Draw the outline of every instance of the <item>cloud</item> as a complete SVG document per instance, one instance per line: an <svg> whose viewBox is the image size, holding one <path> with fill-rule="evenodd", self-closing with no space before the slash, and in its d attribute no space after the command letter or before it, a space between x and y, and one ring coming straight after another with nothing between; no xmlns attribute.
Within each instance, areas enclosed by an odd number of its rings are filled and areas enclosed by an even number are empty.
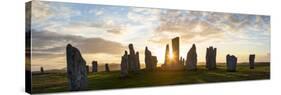
<svg viewBox="0 0 281 95"><path fill-rule="evenodd" d="M124 49L125 47L121 44L116 42L105 40L101 38L85 38L80 36L68 35L59 34L54 32L44 31L39 31L33 30L32 33L32 53L36 55L40 56L49 55L60 55L65 53L65 45L69 43L78 48L79 48L82 53L90 53L94 54L99 53L113 54L117 54L121 53Z"/></svg>
<svg viewBox="0 0 281 95"><path fill-rule="evenodd" d="M32 6L31 11L32 21L33 25L38 25L36 24L45 22L43 23L50 21L50 19L56 20L69 21L72 16L76 16L81 14L80 11L75 10L68 6L62 3L49 2L45 1L33 0L32 2Z"/></svg>
<svg viewBox="0 0 281 95"><path fill-rule="evenodd" d="M45 20L52 15L53 15L55 14L51 11L50 7L47 2L42 2L38 0L33 0L32 3L31 7L32 6L31 10L32 10L31 14L33 21L43 21Z"/></svg>
<svg viewBox="0 0 281 95"><path fill-rule="evenodd" d="M198 41L197 37L201 39L199 42L204 42L204 40L213 40L222 38L223 41L225 34L230 34L246 36L248 38L254 38L250 36L253 34L254 31L261 33L254 33L257 35L262 34L264 34L260 32L264 32L269 35L270 34L265 32L270 31L270 25L269 27L270 18L267 16L258 15L236 14L225 13L211 12L193 11L173 10L172 10L168 10L161 12L160 19L160 25L157 27L155 31L159 34L167 32L171 34L175 34L180 35L183 41L188 42L198 42ZM165 37L161 37L164 39L158 39L159 41L154 42L158 42L171 37ZM232 33L229 32L234 32Z"/></svg>

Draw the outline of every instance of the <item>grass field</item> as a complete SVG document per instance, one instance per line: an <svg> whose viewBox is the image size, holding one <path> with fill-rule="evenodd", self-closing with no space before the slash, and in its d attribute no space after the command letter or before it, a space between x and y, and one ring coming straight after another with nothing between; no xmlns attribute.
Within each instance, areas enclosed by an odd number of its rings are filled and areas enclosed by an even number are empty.
<svg viewBox="0 0 281 95"><path fill-rule="evenodd" d="M168 85L187 84L209 83L218 82L236 81L247 80L251 80L270 79L270 63L260 63L256 65L255 69L249 69L248 64L239 64L237 67L237 72L226 72L225 64L218 64L218 69L211 71L206 70L204 65L198 66L198 71L161 71L160 68L156 71L150 72L143 70L138 73L130 73L127 79L122 79L119 77L120 73L119 71L106 72L90 73L88 75L89 82L88 87L89 90L111 89L116 88L128 88L135 87L158 86ZM67 83L66 73L48 73L44 74L32 74L32 93L61 92L68 91L68 81Z"/></svg>

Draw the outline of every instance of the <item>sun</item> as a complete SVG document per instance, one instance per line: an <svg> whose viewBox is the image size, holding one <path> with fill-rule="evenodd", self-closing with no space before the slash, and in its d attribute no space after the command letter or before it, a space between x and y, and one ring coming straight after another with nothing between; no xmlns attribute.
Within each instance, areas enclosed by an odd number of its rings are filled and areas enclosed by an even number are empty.
<svg viewBox="0 0 281 95"><path fill-rule="evenodd" d="M172 60L173 60L174 56L173 57L173 53L170 52L169 55L169 59Z"/></svg>

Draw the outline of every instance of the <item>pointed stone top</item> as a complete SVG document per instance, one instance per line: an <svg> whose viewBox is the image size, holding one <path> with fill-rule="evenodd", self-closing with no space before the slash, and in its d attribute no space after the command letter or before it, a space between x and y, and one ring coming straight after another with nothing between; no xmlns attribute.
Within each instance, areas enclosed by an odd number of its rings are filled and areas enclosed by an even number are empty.
<svg viewBox="0 0 281 95"><path fill-rule="evenodd" d="M196 47L194 43L193 43L192 47Z"/></svg>
<svg viewBox="0 0 281 95"><path fill-rule="evenodd" d="M125 51L125 55L127 55L128 54L126 49Z"/></svg>

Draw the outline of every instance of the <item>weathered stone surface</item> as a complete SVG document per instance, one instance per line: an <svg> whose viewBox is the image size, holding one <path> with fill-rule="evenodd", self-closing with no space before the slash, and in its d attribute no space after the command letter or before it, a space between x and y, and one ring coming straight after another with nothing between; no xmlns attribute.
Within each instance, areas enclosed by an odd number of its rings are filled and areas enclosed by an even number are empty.
<svg viewBox="0 0 281 95"><path fill-rule="evenodd" d="M79 50L71 45L69 43L66 47L66 51L67 67L67 76L69 85L69 89L72 91L85 90L87 87L88 81L87 77L86 64L85 60L82 57Z"/></svg>
<svg viewBox="0 0 281 95"><path fill-rule="evenodd" d="M92 72L98 72L98 62L96 61L92 61Z"/></svg>
<svg viewBox="0 0 281 95"><path fill-rule="evenodd" d="M109 65L110 64L105 64L105 70L106 72L110 72Z"/></svg>
<svg viewBox="0 0 281 95"><path fill-rule="evenodd" d="M133 45L134 44L129 44L129 51L128 60L129 58L128 66L128 70L134 72L138 71L138 63L139 65L138 60L140 59L137 59L138 57L135 52Z"/></svg>
<svg viewBox="0 0 281 95"><path fill-rule="evenodd" d="M128 63L129 59L128 61L128 55L126 50L125 53L122 57L120 67L121 65L121 69L120 74L121 72L120 76L122 77L126 77L128 74Z"/></svg>
<svg viewBox="0 0 281 95"><path fill-rule="evenodd" d="M207 67L209 71L210 70L216 69L216 53L217 49L212 47L212 46L206 49L206 69Z"/></svg>
<svg viewBox="0 0 281 95"><path fill-rule="evenodd" d="M229 55L229 53L226 57L227 71L231 72L235 72L236 70L237 61L237 57L233 56L235 55Z"/></svg>
<svg viewBox="0 0 281 95"><path fill-rule="evenodd" d="M157 65L157 61L158 63L157 58L156 56L152 56L151 52L152 51L148 50L147 46L145 49L145 65L147 70L152 70L156 69Z"/></svg>
<svg viewBox="0 0 281 95"><path fill-rule="evenodd" d="M173 55L173 64L179 64L179 51L180 53L179 48L180 46L179 41L179 37L176 37L172 39L172 43Z"/></svg>
<svg viewBox="0 0 281 95"><path fill-rule="evenodd" d="M42 67L40 67L40 72L43 73L44 73L44 68Z"/></svg>
<svg viewBox="0 0 281 95"><path fill-rule="evenodd" d="M249 54L249 61L250 69L254 69L255 65L255 54L251 54L250 56Z"/></svg>
<svg viewBox="0 0 281 95"><path fill-rule="evenodd" d="M196 47L194 43L187 54L186 63L186 69L189 70L196 70L197 68L197 58Z"/></svg>

